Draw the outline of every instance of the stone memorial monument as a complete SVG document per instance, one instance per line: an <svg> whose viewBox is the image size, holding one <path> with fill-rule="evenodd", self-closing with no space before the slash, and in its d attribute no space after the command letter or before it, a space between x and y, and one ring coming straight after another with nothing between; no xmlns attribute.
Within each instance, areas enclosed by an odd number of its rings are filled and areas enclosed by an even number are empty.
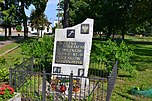
<svg viewBox="0 0 152 101"><path fill-rule="evenodd" d="M92 19L86 19L84 22L75 26L66 28L64 29L57 29L55 33L54 50L53 55L52 72L54 74L59 74L70 75L71 71L73 71L73 75L80 76L86 76L88 75L88 71L89 65L91 48L92 44L93 28L93 24L94 20Z"/></svg>

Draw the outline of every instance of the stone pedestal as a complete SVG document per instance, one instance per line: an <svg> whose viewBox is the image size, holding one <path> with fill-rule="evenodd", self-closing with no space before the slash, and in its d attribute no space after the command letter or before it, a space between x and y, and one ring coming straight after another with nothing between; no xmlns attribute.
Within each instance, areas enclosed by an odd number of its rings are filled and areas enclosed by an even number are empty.
<svg viewBox="0 0 152 101"><path fill-rule="evenodd" d="M14 94L16 95L12 98L7 101L21 101L21 94L20 93L16 93L18 94Z"/></svg>

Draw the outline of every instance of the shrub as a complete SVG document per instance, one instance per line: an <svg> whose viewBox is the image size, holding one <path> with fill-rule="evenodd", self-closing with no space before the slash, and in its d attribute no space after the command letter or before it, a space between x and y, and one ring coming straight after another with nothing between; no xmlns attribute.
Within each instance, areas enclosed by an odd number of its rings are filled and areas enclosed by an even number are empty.
<svg viewBox="0 0 152 101"><path fill-rule="evenodd" d="M8 79L9 72L8 69L4 68L0 69L0 81L7 81Z"/></svg>
<svg viewBox="0 0 152 101"><path fill-rule="evenodd" d="M6 62L5 58L0 58L0 66L7 64L6 63Z"/></svg>
<svg viewBox="0 0 152 101"><path fill-rule="evenodd" d="M41 67L49 68L48 65L49 67L52 62L53 54L53 41L54 43L53 39L54 39L53 37L45 36L43 38L39 40L33 39L29 40L25 42L21 45L22 51L23 54L27 56L31 56L30 57L34 56L35 60L35 64L38 64L43 66Z"/></svg>
<svg viewBox="0 0 152 101"><path fill-rule="evenodd" d="M22 27L21 25L17 25L16 28L17 31L21 31Z"/></svg>
<svg viewBox="0 0 152 101"><path fill-rule="evenodd" d="M98 42L100 43L95 42L93 43L91 57L92 59L97 61L101 61L105 63L107 63L109 61L114 61L118 60L119 65L118 66L119 69L124 69L122 70L129 71L131 74L134 70L135 71L136 68L131 64L131 58L134 54L133 49L133 47L125 44L126 43L122 41L120 44L117 44L117 43L110 40L109 40L105 42ZM112 67L111 65L110 67Z"/></svg>
<svg viewBox="0 0 152 101"><path fill-rule="evenodd" d="M6 68L0 68L0 81L4 81L8 80L8 76L9 72ZM0 58L0 67L1 67L6 64L6 60L4 58Z"/></svg>

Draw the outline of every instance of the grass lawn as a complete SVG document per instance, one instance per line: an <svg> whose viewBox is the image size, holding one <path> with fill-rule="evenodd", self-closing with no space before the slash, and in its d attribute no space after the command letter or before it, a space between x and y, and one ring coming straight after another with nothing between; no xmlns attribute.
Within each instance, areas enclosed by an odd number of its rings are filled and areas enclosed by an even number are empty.
<svg viewBox="0 0 152 101"><path fill-rule="evenodd" d="M27 58L21 54L21 48L19 47L18 48L2 56L0 56L0 59L3 58L6 60L6 64L0 67L1 68L6 67L4 68L14 67L14 65L16 65L22 62L22 61L24 57ZM26 40L20 40L20 41L12 43L9 44L1 48L0 49L0 54L1 54L7 51L8 50L9 50L17 46L21 46L20 45L21 43L25 41ZM29 39L33 39L35 37L29 37L31 38L27 38Z"/></svg>
<svg viewBox="0 0 152 101"><path fill-rule="evenodd" d="M16 65L21 63L23 59L23 55L20 54L21 50L21 48L18 48L13 51L11 51L11 52L4 55L0 57L0 59L5 59L6 63L5 61L5 65L0 66L0 71L1 69L0 74L0 84L4 82L8 82L9 70L10 67L14 67Z"/></svg>
<svg viewBox="0 0 152 101"><path fill-rule="evenodd" d="M152 74L152 41L152 37L141 37L143 38L136 36L126 36L126 42L134 46L135 48L134 53L135 51L135 55L132 60L136 66L138 71L139 72L137 77L129 77L126 72L122 71L119 72L117 80L112 96L111 101L152 101L152 99L149 98L139 97L129 94L129 90L133 87L138 87L145 90L150 89L152 89L152 78L151 80Z"/></svg>
<svg viewBox="0 0 152 101"><path fill-rule="evenodd" d="M7 68L10 69L8 68L15 66L13 65L20 64L21 63L23 59L23 55L21 53L21 48L18 48L13 51L4 55L5 56L0 57L0 58L4 58L6 60L6 64L3 66L1 66ZM13 55L12 56L12 54L13 54Z"/></svg>
<svg viewBox="0 0 152 101"><path fill-rule="evenodd" d="M12 44L8 44L7 46L1 48L0 50L0 54L1 54L5 52L10 49L15 48L13 47L20 45L17 43L10 43Z"/></svg>

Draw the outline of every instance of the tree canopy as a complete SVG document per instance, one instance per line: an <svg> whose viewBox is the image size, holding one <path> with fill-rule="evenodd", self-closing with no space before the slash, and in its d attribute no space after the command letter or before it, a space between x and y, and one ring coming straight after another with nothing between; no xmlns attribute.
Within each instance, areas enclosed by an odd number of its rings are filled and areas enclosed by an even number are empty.
<svg viewBox="0 0 152 101"><path fill-rule="evenodd" d="M0 9L1 10L2 9L1 6L2 8L3 0L0 0L0 6L1 4Z"/></svg>
<svg viewBox="0 0 152 101"><path fill-rule="evenodd" d="M0 4L3 6L3 10L1 7L0 9L2 9L2 19L5 23L4 24L6 27L7 29L7 25L11 25L12 23L15 24L19 24L23 23L24 27L24 37L25 39L28 35L27 22L27 15L25 13L25 8L28 9L30 5L34 5L37 11L40 11L38 12L43 13L45 11L46 5L48 1L49 0L0 0ZM7 34L7 31L4 32ZM11 33L11 28L10 31Z"/></svg>
<svg viewBox="0 0 152 101"><path fill-rule="evenodd" d="M70 24L71 26L79 23L83 21L87 18L92 18L95 20L94 31L101 31L107 34L107 37L109 37L113 34L118 34L118 33L122 34L122 38L124 38L124 34L129 30L132 28L136 29L138 27L142 25L143 26L147 25L144 23L146 22L151 23L152 19L152 6L150 6L152 3L152 1L150 0L71 0L70 3Z"/></svg>
<svg viewBox="0 0 152 101"><path fill-rule="evenodd" d="M45 26L49 26L49 23L47 18L45 14L43 13L45 12L41 12L41 13L37 10L32 10L30 17L31 27L33 27L37 29L37 33L39 34L39 30L41 30L45 28Z"/></svg>

